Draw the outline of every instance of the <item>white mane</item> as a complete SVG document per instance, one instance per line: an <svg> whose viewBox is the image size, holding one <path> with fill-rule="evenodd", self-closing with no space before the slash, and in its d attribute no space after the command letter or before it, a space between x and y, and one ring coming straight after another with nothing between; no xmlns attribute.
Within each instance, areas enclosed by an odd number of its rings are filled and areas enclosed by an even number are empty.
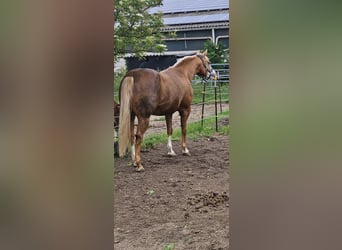
<svg viewBox="0 0 342 250"><path fill-rule="evenodd" d="M170 67L178 66L176 65L180 64L183 60L184 62L184 59L185 57L178 59L176 63Z"/></svg>
<svg viewBox="0 0 342 250"><path fill-rule="evenodd" d="M177 62L173 65L169 67L175 67L181 63L186 59L192 56L186 56L182 58L177 60Z"/></svg>

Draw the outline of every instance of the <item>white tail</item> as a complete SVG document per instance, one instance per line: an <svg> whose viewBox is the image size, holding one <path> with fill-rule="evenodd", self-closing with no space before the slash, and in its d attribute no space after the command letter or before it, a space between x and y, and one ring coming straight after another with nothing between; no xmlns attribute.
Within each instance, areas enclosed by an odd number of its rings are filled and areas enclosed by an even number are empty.
<svg viewBox="0 0 342 250"><path fill-rule="evenodd" d="M130 132L131 106L131 99L133 92L133 88L134 80L132 76L129 76L124 78L121 85L120 107L120 115L119 122L120 120L119 129L119 156L121 157L125 155L130 139L131 135L130 136Z"/></svg>

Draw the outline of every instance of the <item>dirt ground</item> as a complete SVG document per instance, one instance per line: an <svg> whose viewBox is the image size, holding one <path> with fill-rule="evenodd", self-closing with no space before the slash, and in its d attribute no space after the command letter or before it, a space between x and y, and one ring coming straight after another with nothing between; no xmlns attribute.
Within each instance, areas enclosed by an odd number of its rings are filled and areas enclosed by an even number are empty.
<svg viewBox="0 0 342 250"><path fill-rule="evenodd" d="M192 156L182 156L180 142L174 140L173 147L178 156L172 157L167 156L166 142L155 149L147 150L142 153L142 161L145 168L145 172L135 172L134 168L130 163L130 158L115 158L114 187L114 250L121 250L163 250L168 244L174 244L175 248L166 248L164 249L180 249L189 250L194 249L209 250L228 249L229 243L229 173L228 136L215 135L209 138L201 138L194 141L188 140L188 147Z"/></svg>

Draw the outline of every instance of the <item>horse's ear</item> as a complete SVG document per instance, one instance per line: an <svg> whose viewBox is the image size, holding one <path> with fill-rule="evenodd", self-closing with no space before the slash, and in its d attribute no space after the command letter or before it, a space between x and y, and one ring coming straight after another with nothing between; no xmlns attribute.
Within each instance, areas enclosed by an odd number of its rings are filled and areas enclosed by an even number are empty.
<svg viewBox="0 0 342 250"><path fill-rule="evenodd" d="M207 54L207 49L203 52L203 56L206 56Z"/></svg>

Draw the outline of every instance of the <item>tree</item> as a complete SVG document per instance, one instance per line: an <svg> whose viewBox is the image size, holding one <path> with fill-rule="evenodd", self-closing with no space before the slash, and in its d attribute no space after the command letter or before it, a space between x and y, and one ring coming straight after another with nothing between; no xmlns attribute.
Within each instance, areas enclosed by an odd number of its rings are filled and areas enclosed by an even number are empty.
<svg viewBox="0 0 342 250"><path fill-rule="evenodd" d="M116 61L124 54L128 52L134 53L137 57L142 57L144 52L150 50L150 51L163 52L166 48L162 39L164 35L160 32L163 26L162 13L158 12L153 14L149 14L148 10L153 7L162 6L162 0L116 0L114 3L114 61Z"/></svg>
<svg viewBox="0 0 342 250"><path fill-rule="evenodd" d="M204 43L204 50L207 49L208 51L207 57L210 59L211 63L224 63L228 62L228 50L222 43L218 43L218 45L216 45L210 40L208 40L208 41Z"/></svg>

